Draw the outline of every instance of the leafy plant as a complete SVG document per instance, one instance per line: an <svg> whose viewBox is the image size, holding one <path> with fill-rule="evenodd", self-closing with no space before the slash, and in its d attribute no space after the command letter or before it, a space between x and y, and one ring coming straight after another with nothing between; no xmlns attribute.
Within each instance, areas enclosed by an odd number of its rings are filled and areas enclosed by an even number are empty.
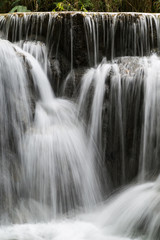
<svg viewBox="0 0 160 240"><path fill-rule="evenodd" d="M17 12L31 12L26 8L28 7L24 6L18 5L20 6L16 6L11 9L10 13Z"/></svg>
<svg viewBox="0 0 160 240"><path fill-rule="evenodd" d="M107 11L111 12L109 11L116 12L120 11L120 9L122 6L122 0L105 0L105 5L106 11Z"/></svg>
<svg viewBox="0 0 160 240"><path fill-rule="evenodd" d="M12 2L11 6L14 6L12 7L20 5L21 0L16 0Z"/></svg>
<svg viewBox="0 0 160 240"><path fill-rule="evenodd" d="M55 3L55 9L54 7L53 11L85 11L85 12L89 10L93 10L92 9L94 5L92 2L92 0L74 0L76 1L72 0L65 0Z"/></svg>
<svg viewBox="0 0 160 240"><path fill-rule="evenodd" d="M67 0L63 0L63 1L55 3L56 7L52 10L55 11L72 11L79 10L75 8L73 4L72 4L68 1Z"/></svg>
<svg viewBox="0 0 160 240"><path fill-rule="evenodd" d="M158 12L160 11L160 0L156 0L153 5L155 11Z"/></svg>
<svg viewBox="0 0 160 240"><path fill-rule="evenodd" d="M80 10L85 11L89 11L90 10L91 12L94 7L93 1L91 0L82 0L80 1L79 2Z"/></svg>
<svg viewBox="0 0 160 240"><path fill-rule="evenodd" d="M128 11L147 12L160 12L160 0L0 0L0 11L3 12L8 12L11 8L11 12L22 11L29 11L28 8L32 11L67 11L76 11L74 10L81 11L120 11L124 12Z"/></svg>

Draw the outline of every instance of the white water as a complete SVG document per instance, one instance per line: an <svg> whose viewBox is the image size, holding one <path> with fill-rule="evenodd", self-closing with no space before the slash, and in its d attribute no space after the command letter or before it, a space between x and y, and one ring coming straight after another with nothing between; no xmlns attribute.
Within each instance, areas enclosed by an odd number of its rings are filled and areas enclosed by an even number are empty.
<svg viewBox="0 0 160 240"><path fill-rule="evenodd" d="M102 57L106 56L108 60L109 59L114 60L115 57L120 56L144 56L150 53L155 46L154 38L154 34L156 31L157 39L157 44L159 49L159 15L148 14L142 13L101 13L99 15L94 13L86 13L84 19L84 23L86 38L89 66L97 66L98 62L102 60ZM103 53L102 56L100 55L102 50Z"/></svg>
<svg viewBox="0 0 160 240"><path fill-rule="evenodd" d="M68 239L87 240L91 239L99 240L103 239L112 240L159 240L160 218L159 207L160 203L159 180L141 185L137 184L121 190L119 194L115 194L104 203L97 203L102 200L100 178L103 173L100 162L105 149L102 143L103 133L103 119L106 106L105 95L110 89L110 104L108 113L110 126L114 128L113 135L114 147L119 141L120 145L119 157L121 168L114 169L121 179L120 183L124 184L134 165L139 162L138 179L144 180L147 174L155 179L159 172L159 149L159 87L160 75L159 71L160 61L157 56L146 58L138 59L138 65L140 69L131 69L125 61L120 63L108 63L104 61L97 66L99 58L99 18L86 20L92 38L95 68L89 69L83 77L81 90L78 105L68 100L55 98L46 75L48 62L46 47L28 42L21 44L22 50L8 42L0 40L0 73L1 89L0 101L1 109L0 126L1 174L0 183L1 187L0 198L2 204L1 215L0 239L9 240L59 240ZM138 123L137 119L141 96L140 92L142 81L144 85L144 111L141 138L141 148L139 152L139 159L134 159L135 155L127 156L127 132L128 114L134 101L134 131L133 152L135 146ZM133 27L133 40L127 39L127 43L134 43L134 56L137 48L136 30L140 28L142 35L138 55L144 55L144 46L150 51L153 44L153 29L152 22L156 21L154 17L142 15L138 24ZM22 28L22 21L11 16L10 22L15 30L11 40L16 41L18 32L17 25ZM119 16L115 15L111 28L111 37L115 38L116 21ZM147 43L148 25L151 29L151 42ZM115 54L114 40L111 50L111 59ZM91 90L92 95L87 104L87 99ZM36 41L39 31L37 26ZM105 30L105 20L102 26ZM50 31L54 32L52 28L50 23ZM6 29L7 37L10 32ZM87 105L91 107L89 112ZM86 127L82 124L86 121ZM107 140L113 136L107 136Z"/></svg>
<svg viewBox="0 0 160 240"><path fill-rule="evenodd" d="M29 97L29 83L27 80L27 73L25 69L23 69L22 62L22 56L17 57L16 51L10 43L6 41L0 40L0 100L0 160L1 158L0 167L0 181L1 191L0 196L2 205L1 206L1 212L6 209L6 204L8 209L12 209L14 189L16 188L17 177L19 173L18 160L16 155L18 151L18 141L21 145L23 133L26 127L30 126L31 114L31 100ZM17 171L17 176L13 173Z"/></svg>
<svg viewBox="0 0 160 240"><path fill-rule="evenodd" d="M104 96L107 86L106 81L107 77L109 77L112 70L113 70L114 74L118 74L118 70L117 65L107 64L104 59L104 61L96 68L92 68L87 71L84 75L82 79L82 83L79 100L78 102L79 110L80 114L87 118L89 117L88 130L87 130L91 141L94 140L94 142L99 149L100 153L102 149L102 115ZM88 112L88 108L87 108L90 101L88 98L89 95L93 95L92 97L92 101L91 106L88 106L92 109L91 110L90 116L86 116L87 112Z"/></svg>
<svg viewBox="0 0 160 240"><path fill-rule="evenodd" d="M120 179L115 180L125 184L128 178L133 178L128 175L136 171L142 181L158 174L159 172L159 128L160 130L159 122L160 110L159 106L160 90L160 70L159 72L160 58L154 55L147 58L123 58L119 60L115 60L115 63L108 63L104 61L97 67L89 69L84 75L82 79L82 83L78 103L80 115L89 120L87 126L87 132L90 139L94 141L101 155L106 151L102 143L103 135L103 123L105 118L108 118L109 133L106 137L110 140L109 150L113 152L120 164L116 163L114 170L118 175L121 170ZM105 107L107 104L105 95L108 91L110 87L109 101L109 105L107 108L107 113L105 113ZM131 143L128 143L128 135L132 133ZM130 126L131 123L133 129L129 130ZM142 123L140 123L140 118L142 119ZM115 154L118 150L118 155Z"/></svg>
<svg viewBox="0 0 160 240"><path fill-rule="evenodd" d="M39 42L35 41L21 41L16 44L20 47L25 51L31 54L40 64L46 75L50 76L51 72L50 67L50 63L48 59L48 51L44 43Z"/></svg>
<svg viewBox="0 0 160 240"><path fill-rule="evenodd" d="M98 147L102 125L102 109L104 94L104 88L108 77L112 72L112 84L117 83L121 86L121 72L117 64L109 64L104 62L96 68L90 70L84 75L83 80L82 91L80 96L79 109L82 114L84 100L92 83L95 89L93 92L93 100L91 110L91 115L88 127L88 133L86 134L83 124L77 119L78 114L76 109L76 105L68 100L55 98L50 86L47 78L37 61L29 54L25 52L5 41L1 39L1 45L3 50L4 62L6 56L11 52L17 61L16 64L23 66L24 57L26 66L30 66L29 71L34 84L39 93L39 99L36 103L34 118L33 123L29 119L25 132L20 128L20 133L21 137L18 137L21 166L18 187L16 183L18 195L18 204L14 205L12 197L15 194L9 191L11 201L9 213L13 218L6 217L7 222L22 223L9 226L0 226L0 239L4 240L53 239L82 239L137 240L158 240L159 234L159 220L160 216L157 210L160 204L159 193L159 179L154 183L148 183L141 185L133 186L119 194L93 209L93 207L101 198L99 182L95 167L95 158L93 148L95 143ZM148 59L140 59L140 63L145 69L146 63L156 75L159 64L159 59L154 56ZM151 97L147 95L147 85L150 78L150 70L145 72L146 76L146 100ZM29 79L26 70L21 70L21 74L26 73L26 79ZM128 77L125 81L134 81L134 78ZM82 212L87 212L82 215L77 214L78 209ZM6 80L12 82L10 75ZM1 222L5 222L3 214ZM121 88L117 89L121 94ZM94 138L94 144L90 143ZM90 81L85 84L86 79ZM24 104L28 101L24 99ZM27 90L27 86L23 89ZM6 100L10 103L10 99ZM72 212L74 208L76 212Z"/></svg>
<svg viewBox="0 0 160 240"><path fill-rule="evenodd" d="M11 106L13 113L13 118L5 120L2 124L6 131L16 132L18 136L14 140L17 145L17 152L20 163L19 166L19 172L13 169L13 175L18 174L15 186L18 196L18 204L13 210L14 194L12 191L12 178L7 186L3 178L1 184L7 192L5 197L10 199L10 205L6 205L13 216L12 222L37 221L48 220L56 217L61 214L80 208L84 210L88 209L94 205L101 197L99 182L95 166L94 158L92 158L92 148L88 149L89 142L84 130L84 126L77 117L76 105L68 100L55 98L48 80L44 72L36 59L26 52L4 40L1 40L1 53L3 57L1 67L2 71L2 81L5 74L3 71L3 64L11 69L17 78L11 79L13 73L8 71L6 78L8 85L3 87L1 104L7 107L6 103L10 105L15 100L7 96L3 100L3 95L13 83L13 88L10 89L10 96L12 96L12 91L18 93L19 89L23 97L22 102L22 110L15 105ZM21 118L24 111L28 111L27 116L29 119L30 107L26 104L31 101L27 86L25 81L29 81L29 78L39 95L38 100L34 98L35 104L34 120L27 122L24 131L21 125L23 123ZM5 167L2 173L6 179L8 174L11 174L5 159L4 161ZM15 58L15 64L12 69L10 62L7 62L7 57L12 54L11 59ZM9 144L9 136L2 145L1 149L2 153L6 154L6 148L3 144ZM19 122L12 125L17 118ZM8 117L8 111L5 116ZM15 114L19 114L16 118ZM15 125L20 123L20 126Z"/></svg>
<svg viewBox="0 0 160 240"><path fill-rule="evenodd" d="M144 119L143 136L141 148L141 160L140 164L141 174L141 179L143 180L148 177L149 174L150 176L150 170L152 174L157 174L158 171L159 173L159 159L160 155L159 151L160 137L160 108L159 104L160 100L160 68L159 70L160 62L160 58L155 55L154 55L149 59L144 59L143 62L145 66L146 71L145 92L145 100Z"/></svg>
<svg viewBox="0 0 160 240"><path fill-rule="evenodd" d="M99 188L94 168L94 162L92 162L92 155L87 148L88 142L82 125L76 120L75 106L71 103L61 99L57 99L50 103L50 106L39 103L36 105L35 121L31 129L26 134L24 141L24 147L22 150L22 157L23 161L22 166L23 179L24 183L21 188L28 189L29 200L31 198L38 200L37 201L45 207L48 203L51 208L52 215L55 216L59 213L68 211L76 208L79 206L87 208L93 205L100 197Z"/></svg>
<svg viewBox="0 0 160 240"><path fill-rule="evenodd" d="M127 190L123 190L122 193L117 195L109 200L90 214L80 215L69 219L67 218L57 220L45 223L28 224L5 226L1 226L0 231L0 238L3 240L10 240L14 239L19 240L26 240L31 239L35 240L60 239L58 240L67 239L74 239L81 240L90 239L101 240L105 239L110 240L144 240L144 239L148 240L159 239L159 233L160 221L159 223L160 214L158 210L160 202L159 189L159 178L157 181L135 186L130 186Z"/></svg>

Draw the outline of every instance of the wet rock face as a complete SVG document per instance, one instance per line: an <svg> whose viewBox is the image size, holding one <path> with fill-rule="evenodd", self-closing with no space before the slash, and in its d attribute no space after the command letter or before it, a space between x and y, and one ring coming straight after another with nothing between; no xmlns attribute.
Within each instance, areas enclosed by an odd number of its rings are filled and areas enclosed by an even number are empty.
<svg viewBox="0 0 160 240"><path fill-rule="evenodd" d="M125 57L121 58L118 58L113 61L119 65L120 77L120 81L115 83L108 78L107 85L109 90L107 95L104 100L104 104L106 107L103 112L103 141L105 156L104 156L108 171L110 175L113 188L116 188L124 184L128 183L137 177L139 172L140 158L140 152L143 124L144 98L144 68L140 62L138 57Z"/></svg>

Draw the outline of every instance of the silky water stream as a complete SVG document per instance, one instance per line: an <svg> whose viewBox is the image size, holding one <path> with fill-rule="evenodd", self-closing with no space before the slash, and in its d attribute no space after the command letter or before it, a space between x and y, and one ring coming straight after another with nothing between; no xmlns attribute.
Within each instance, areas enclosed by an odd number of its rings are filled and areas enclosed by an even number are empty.
<svg viewBox="0 0 160 240"><path fill-rule="evenodd" d="M97 53L94 57L96 65L85 72L81 80L81 88L76 100L55 97L49 81L51 72L46 45L39 42L23 41L14 43L0 39L0 203L0 240L84 240L160 240L160 181L159 177L160 111L159 103L160 97L160 58L155 54L148 57L123 57L110 61L104 60L97 66ZM105 154L112 150L116 152L117 145L121 148L118 152L119 164L114 166L119 170L121 187L115 193L110 189L115 189L110 172L110 168L104 170L104 165ZM133 138L128 148L128 121L132 118L133 122L132 127ZM138 175L130 185L126 185L130 174L135 170ZM107 119L107 130L103 124L103 119ZM112 59L114 54L112 48Z"/></svg>

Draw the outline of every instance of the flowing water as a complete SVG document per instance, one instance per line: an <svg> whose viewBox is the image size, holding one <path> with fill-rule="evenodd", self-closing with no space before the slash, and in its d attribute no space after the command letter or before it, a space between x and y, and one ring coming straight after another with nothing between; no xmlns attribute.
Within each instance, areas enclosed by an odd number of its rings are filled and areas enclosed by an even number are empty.
<svg viewBox="0 0 160 240"><path fill-rule="evenodd" d="M89 67L83 71L83 76L77 80L75 65L75 38L74 13L63 18L63 14L39 13L41 14L29 14L0 16L0 225L0 240L62 240L66 239L89 240L160 240L160 180L159 176L160 166L159 162L160 152L160 109L159 105L160 97L160 59L158 55L159 43L159 16L150 14L99 14L89 13L82 15L88 63ZM53 81L59 80L61 75L60 66L64 67L68 56L70 60L63 84L63 95L70 80L74 86L70 98L59 96L59 89L55 88ZM61 59L61 34L66 34L68 27L70 40L66 39L70 53ZM67 29L62 29L64 23ZM43 33L46 28L48 33Z"/></svg>

